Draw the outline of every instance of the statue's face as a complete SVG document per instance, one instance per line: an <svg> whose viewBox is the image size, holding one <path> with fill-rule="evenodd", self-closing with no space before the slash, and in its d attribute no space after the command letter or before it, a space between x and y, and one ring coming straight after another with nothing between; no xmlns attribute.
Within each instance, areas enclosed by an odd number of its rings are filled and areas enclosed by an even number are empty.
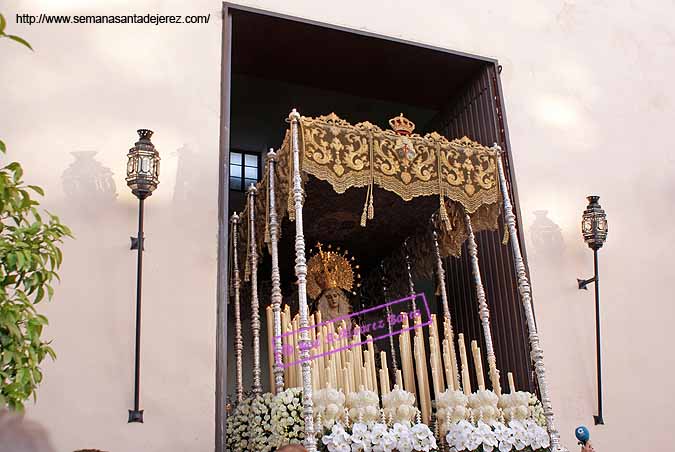
<svg viewBox="0 0 675 452"><path fill-rule="evenodd" d="M345 299L343 292L340 289L334 288L325 291L323 297L325 297L329 307L332 309L337 309L341 301Z"/></svg>

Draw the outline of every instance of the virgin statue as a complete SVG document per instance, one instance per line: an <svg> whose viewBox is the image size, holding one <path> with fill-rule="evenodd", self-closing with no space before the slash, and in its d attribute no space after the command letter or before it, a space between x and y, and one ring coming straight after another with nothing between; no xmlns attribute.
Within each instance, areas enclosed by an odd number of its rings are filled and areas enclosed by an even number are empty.
<svg viewBox="0 0 675 452"><path fill-rule="evenodd" d="M324 251L323 246L320 242L317 246L317 253L312 256L308 262L307 279L307 293L311 299L316 300L315 309L321 313L322 321L328 321L347 316L352 311L348 296L352 291L354 285L355 277L351 262L355 258L348 259L345 254L329 249Z"/></svg>

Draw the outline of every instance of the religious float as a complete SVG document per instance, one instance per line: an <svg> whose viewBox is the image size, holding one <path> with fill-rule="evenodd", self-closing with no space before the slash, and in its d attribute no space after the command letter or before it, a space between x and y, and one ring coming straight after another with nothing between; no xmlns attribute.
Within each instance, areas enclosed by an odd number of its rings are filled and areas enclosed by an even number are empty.
<svg viewBox="0 0 675 452"><path fill-rule="evenodd" d="M401 115L390 121L391 131L367 122L352 125L333 114L316 118L304 117L294 110L288 116L289 128L281 148L269 151L262 181L248 189L247 208L231 217L230 266L230 298L234 313L235 392L228 406L227 447L233 451L271 451L288 443L302 443L308 451L521 451L563 450L556 430L525 265L523 260L500 147L487 147L465 137L451 141L437 133L415 135L413 123ZM522 313L525 319L536 386L531 392L519 390L510 371L501 373L494 346L490 309L478 259L477 231L498 229L500 215L504 226L503 246L510 246ZM480 318L480 337L469 338L454 329L444 264L449 256L459 256L464 243L470 257L476 303L472 314ZM245 369L241 311L250 308L252 367ZM337 205L358 206L358 224L341 219ZM263 291L258 278L263 269L270 273L270 286ZM433 289L418 289L414 281L433 280ZM251 376L251 388L244 388L244 373ZM261 315L265 316L266 331L261 331Z"/></svg>

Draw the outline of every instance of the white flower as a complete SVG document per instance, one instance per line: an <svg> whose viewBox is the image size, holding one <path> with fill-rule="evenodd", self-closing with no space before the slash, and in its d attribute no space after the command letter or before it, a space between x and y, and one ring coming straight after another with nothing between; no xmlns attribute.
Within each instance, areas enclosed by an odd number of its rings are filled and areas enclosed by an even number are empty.
<svg viewBox="0 0 675 452"><path fill-rule="evenodd" d="M378 421L379 415L379 398L375 392L366 390L361 390L363 391L348 393L346 400L346 405L348 409L349 416L352 422L365 422L365 423Z"/></svg>
<svg viewBox="0 0 675 452"><path fill-rule="evenodd" d="M419 423L413 426L410 430L413 438L413 442L414 450L419 451L427 451L436 450L437 446L436 440L432 432L427 425Z"/></svg>
<svg viewBox="0 0 675 452"><path fill-rule="evenodd" d="M281 445L292 442L297 443L304 439L304 420L301 416L302 408L302 388L290 388L276 395L273 401L272 406L272 413L273 435L270 442L271 447L278 447Z"/></svg>
<svg viewBox="0 0 675 452"><path fill-rule="evenodd" d="M332 426L331 434L323 436L322 441L327 447L329 452L351 452L351 437L344 429L341 424L337 423Z"/></svg>
<svg viewBox="0 0 675 452"><path fill-rule="evenodd" d="M403 390L395 386L393 390L389 393L383 396L383 406L386 417L396 423L412 424L413 421L418 411L414 406L415 400L415 396L409 392Z"/></svg>

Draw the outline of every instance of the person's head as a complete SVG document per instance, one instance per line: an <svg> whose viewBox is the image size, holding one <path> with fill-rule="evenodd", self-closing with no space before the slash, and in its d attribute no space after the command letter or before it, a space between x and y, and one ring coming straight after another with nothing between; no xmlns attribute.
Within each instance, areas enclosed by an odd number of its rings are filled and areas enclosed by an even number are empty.
<svg viewBox="0 0 675 452"><path fill-rule="evenodd" d="M332 309L337 309L340 305L342 303L346 302L347 300L342 290L338 288L330 288L325 290L322 296L326 299L328 306Z"/></svg>
<svg viewBox="0 0 675 452"><path fill-rule="evenodd" d="M47 432L37 422L26 419L24 416L11 412L5 409L0 409L0 452L55 452L50 443Z"/></svg>
<svg viewBox="0 0 675 452"><path fill-rule="evenodd" d="M307 452L307 451L302 445L296 444L290 444L288 445L282 446L281 448L277 449L277 452Z"/></svg>

